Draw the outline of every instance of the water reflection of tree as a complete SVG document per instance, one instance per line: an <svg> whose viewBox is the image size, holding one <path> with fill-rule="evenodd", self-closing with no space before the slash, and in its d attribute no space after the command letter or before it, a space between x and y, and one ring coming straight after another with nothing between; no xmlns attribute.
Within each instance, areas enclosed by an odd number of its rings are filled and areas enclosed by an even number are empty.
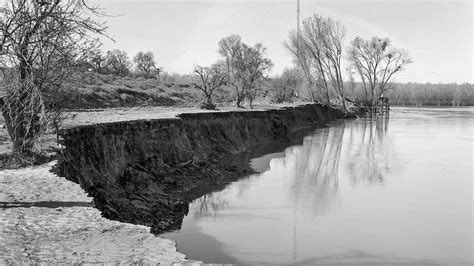
<svg viewBox="0 0 474 266"><path fill-rule="evenodd" d="M194 211L195 217L209 217L213 216L215 217L219 216L219 212L226 209L230 208L230 203L233 199L238 198L245 198L248 191L248 188L252 186L249 180L251 180L255 175L250 175L242 178L238 181L234 182L222 190L217 190L213 192L208 193L195 200L191 203L190 209Z"/></svg>
<svg viewBox="0 0 474 266"><path fill-rule="evenodd" d="M387 156L391 156L389 139L385 136L388 129L388 117L377 117L379 118L364 119L349 121L342 121L336 125L318 130L315 134L305 138L302 145L288 148L285 152L285 157L271 159L269 172L262 174L273 174L280 175L284 173L289 175L287 179L290 183L290 197L295 205L295 209L299 206L310 209L319 215L325 212L333 203L338 195L339 183L339 165L342 159L348 172L347 178L354 183L365 182L378 184L384 182L384 173L390 170L389 160ZM241 180L221 191L208 194L198 199L193 202L196 217L218 216L219 212L229 207L229 202L233 197L242 198L248 189L250 183Z"/></svg>
<svg viewBox="0 0 474 266"><path fill-rule="evenodd" d="M388 169L389 144L386 135L388 128L388 116L380 118L366 119L347 121L342 121L330 127L319 130L317 133L305 138L303 145L287 149L284 158L276 159L272 161L271 169L286 169L284 173L289 173L289 180L291 185L290 198L293 202L293 259L297 261L298 240L297 228L298 220L297 210L302 208L308 210L315 216L321 216L331 208L337 201L340 183L340 173L344 173L344 178L348 178L354 182L366 181L379 183L383 181L383 168ZM340 171L339 166L342 160L344 167L348 163L349 172Z"/></svg>
<svg viewBox="0 0 474 266"><path fill-rule="evenodd" d="M275 159L271 161L271 169L286 169L284 172L290 175L288 179L291 185L290 194L290 199L293 203L292 220L293 226L292 231L293 235L292 244L292 257L294 261L298 261L298 254L297 213L297 209L303 208L309 210L313 215L318 216L326 212L337 196L339 183L338 176L338 171L344 134L345 126L335 126L321 129L317 133L305 138L302 146L293 147L286 150L284 158Z"/></svg>
<svg viewBox="0 0 474 266"><path fill-rule="evenodd" d="M218 212L225 209L230 205L227 199L226 190L223 191L206 194L203 196L195 200L193 203L196 206L195 211L195 217L204 217L217 216Z"/></svg>
<svg viewBox="0 0 474 266"><path fill-rule="evenodd" d="M350 178L354 184L364 181L373 184L380 184L384 182L384 175L390 168L388 156L393 154L390 150L391 146L389 142L390 141L386 134L388 130L389 116L379 116L365 119L352 124L349 128L349 134L347 146L348 150L347 154L348 158L347 169L350 174Z"/></svg>
<svg viewBox="0 0 474 266"><path fill-rule="evenodd" d="M338 126L321 129L315 134L305 138L302 146L298 146L287 149L285 158L274 160L272 164L285 164L281 167L289 168L291 187L290 193L296 204L311 204L310 208L319 212L326 208L329 202L333 201L337 195L338 185L338 171L341 154L343 136L345 128Z"/></svg>
<svg viewBox="0 0 474 266"><path fill-rule="evenodd" d="M373 117L375 118L347 121L343 121L331 127L320 129L317 133L305 138L302 146L298 146L287 149L283 158L273 160L274 168L285 168L290 175L291 188L290 193L296 204L311 204L310 208L320 213L330 206L337 196L339 185L339 165L342 159L347 170L347 178L354 183L364 182L379 184L383 182L385 173L391 169L388 156L392 156L390 141L386 135L389 121L388 117Z"/></svg>

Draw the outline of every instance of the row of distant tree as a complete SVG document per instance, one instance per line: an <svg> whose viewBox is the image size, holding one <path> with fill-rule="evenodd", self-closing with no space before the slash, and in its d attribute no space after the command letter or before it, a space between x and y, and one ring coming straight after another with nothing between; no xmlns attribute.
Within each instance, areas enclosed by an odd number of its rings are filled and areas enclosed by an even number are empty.
<svg viewBox="0 0 474 266"><path fill-rule="evenodd" d="M435 84L427 83L423 84L417 83L408 83L406 84L394 84L393 89L389 90L387 94L392 105L405 106L405 105L414 106L474 106L474 84L470 84L466 83L462 84Z"/></svg>
<svg viewBox="0 0 474 266"><path fill-rule="evenodd" d="M409 83L392 83L388 85L384 91L383 96L388 98L391 105L402 106L474 106L474 84L465 83L461 84L451 83L452 84L416 83L411 82ZM312 89L308 85L301 70L294 68L284 70L281 75L276 76L271 79L271 100L278 103L292 101L297 97L303 100L311 100L311 93ZM365 89L363 82L345 81L344 85L347 90L345 97L351 101L358 102L365 102L367 98L371 97L370 92ZM336 92L330 90L330 98L337 98Z"/></svg>
<svg viewBox="0 0 474 266"><path fill-rule="evenodd" d="M132 74L147 78L158 78L162 69L157 66L153 52L138 52L131 61L126 52L118 49L111 50L104 52L99 49L93 49L82 61L89 70L101 74L110 74L120 76L127 76Z"/></svg>

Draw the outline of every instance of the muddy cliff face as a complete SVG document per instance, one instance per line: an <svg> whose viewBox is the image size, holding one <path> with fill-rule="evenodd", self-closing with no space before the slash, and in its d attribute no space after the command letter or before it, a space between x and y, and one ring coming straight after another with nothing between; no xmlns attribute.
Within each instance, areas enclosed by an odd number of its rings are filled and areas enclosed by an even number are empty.
<svg viewBox="0 0 474 266"><path fill-rule="evenodd" d="M96 207L100 209L105 217L122 221L152 226L154 233L180 228L183 217L188 213L188 204L192 199L189 192L205 185L224 184L245 175L245 169L229 159L255 145L288 139L291 133L300 129L321 125L331 120L345 117L341 111L316 104L312 104L276 110L260 111L225 112L182 114L177 119L163 119L130 121L84 126L68 129L62 132L65 148L57 169L60 175L79 184L94 197Z"/></svg>

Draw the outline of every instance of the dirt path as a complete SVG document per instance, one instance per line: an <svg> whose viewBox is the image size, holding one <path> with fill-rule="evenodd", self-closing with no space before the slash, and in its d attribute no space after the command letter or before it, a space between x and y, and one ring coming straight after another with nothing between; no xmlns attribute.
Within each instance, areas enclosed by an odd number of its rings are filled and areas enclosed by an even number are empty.
<svg viewBox="0 0 474 266"><path fill-rule="evenodd" d="M111 221L101 217L100 212L91 206L91 198L86 195L79 185L48 172L54 163L41 166L16 170L8 170L0 171L0 264L63 263L93 263L120 264L145 263L169 265L175 262L192 265L197 263L189 262L185 263L185 255L177 252L173 241L157 237L149 233L148 227Z"/></svg>
<svg viewBox="0 0 474 266"><path fill-rule="evenodd" d="M237 111L259 111L273 109L279 109L283 107L292 107L303 104L307 104L308 103L298 102L300 103L270 104L256 104L253 109L238 108L233 106L219 107L219 110L206 110L193 107L144 107L122 108L114 108L76 112L69 112L71 118L64 122L64 127L72 127L82 125L113 122L122 121L144 119L174 118L178 115L184 113L220 112Z"/></svg>

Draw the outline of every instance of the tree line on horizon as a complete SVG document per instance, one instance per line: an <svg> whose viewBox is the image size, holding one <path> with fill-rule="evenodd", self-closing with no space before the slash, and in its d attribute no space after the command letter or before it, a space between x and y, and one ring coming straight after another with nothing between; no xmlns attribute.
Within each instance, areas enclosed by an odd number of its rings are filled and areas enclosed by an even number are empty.
<svg viewBox="0 0 474 266"><path fill-rule="evenodd" d="M458 84L454 83L448 84L416 83L408 82L410 83L394 84L393 88L387 92L391 104L397 106L474 106L474 84L466 83Z"/></svg>

